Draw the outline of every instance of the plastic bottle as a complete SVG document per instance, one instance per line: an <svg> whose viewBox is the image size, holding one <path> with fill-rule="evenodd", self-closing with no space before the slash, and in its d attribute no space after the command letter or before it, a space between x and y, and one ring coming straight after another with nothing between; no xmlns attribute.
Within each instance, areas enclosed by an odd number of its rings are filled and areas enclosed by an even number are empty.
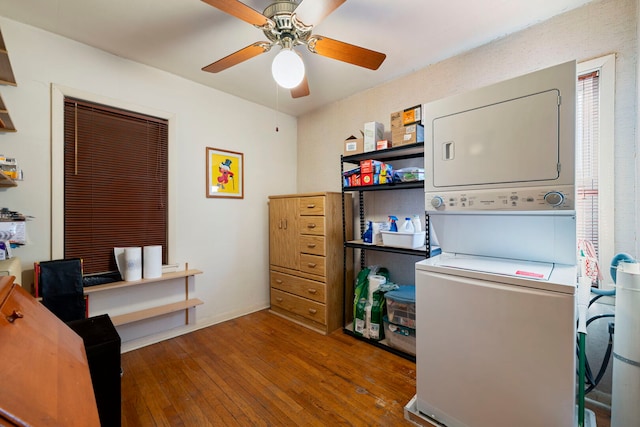
<svg viewBox="0 0 640 427"><path fill-rule="evenodd" d="M414 232L421 232L422 230L422 226L421 221L419 215L413 215L411 220L414 228Z"/></svg>
<svg viewBox="0 0 640 427"><path fill-rule="evenodd" d="M396 222L399 219L395 216L389 216L389 220L391 223L389 231L392 232L397 232L398 230Z"/></svg>
<svg viewBox="0 0 640 427"><path fill-rule="evenodd" d="M401 232L408 233L413 233L415 232L413 223L412 222L410 217L406 217L404 222L400 230Z"/></svg>
<svg viewBox="0 0 640 427"><path fill-rule="evenodd" d="M373 243L373 236L372 221L368 221L368 225L367 228L363 234L363 243L369 244Z"/></svg>

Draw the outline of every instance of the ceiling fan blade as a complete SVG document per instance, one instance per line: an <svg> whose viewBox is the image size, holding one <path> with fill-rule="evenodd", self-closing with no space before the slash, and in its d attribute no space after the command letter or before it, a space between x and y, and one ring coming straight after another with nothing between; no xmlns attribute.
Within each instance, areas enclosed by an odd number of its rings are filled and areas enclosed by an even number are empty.
<svg viewBox="0 0 640 427"><path fill-rule="evenodd" d="M309 0L305 1L302 1L296 8L294 12L298 20L308 26L312 25L314 26L318 24L326 17L346 1L347 0Z"/></svg>
<svg viewBox="0 0 640 427"><path fill-rule="evenodd" d="M265 52L269 50L270 46L268 42L256 42L217 61L202 68L203 71L215 73L219 72L245 61Z"/></svg>
<svg viewBox="0 0 640 427"><path fill-rule="evenodd" d="M377 70L385 59L387 54L374 51L368 49L332 39L322 36L313 36L314 42L309 44L309 50L320 55L345 62L373 70Z"/></svg>
<svg viewBox="0 0 640 427"><path fill-rule="evenodd" d="M302 82L296 87L292 89L291 90L291 94L292 98L298 98L302 97L307 96L310 94L308 82L307 78L305 73L305 75Z"/></svg>
<svg viewBox="0 0 640 427"><path fill-rule="evenodd" d="M237 0L201 0L220 10L245 21L252 25L261 26L265 25L270 20L257 11Z"/></svg>

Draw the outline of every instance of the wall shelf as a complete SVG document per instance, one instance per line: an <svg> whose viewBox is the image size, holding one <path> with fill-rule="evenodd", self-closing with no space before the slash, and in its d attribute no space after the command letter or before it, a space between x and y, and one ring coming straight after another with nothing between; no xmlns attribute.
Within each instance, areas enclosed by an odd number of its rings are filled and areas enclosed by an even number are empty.
<svg viewBox="0 0 640 427"><path fill-rule="evenodd" d="M183 300L118 315L111 316L111 320L115 326L127 324L184 310L185 312L185 324L189 324L188 314L188 310L193 307L203 304L202 300L195 298L189 298L188 283L189 277L202 273L202 271L195 269L187 269L180 271L165 273L160 277L151 279L143 279L135 281L122 281L87 287L83 288L86 296L107 291L141 285L161 282L176 279L184 278L185 294L185 299Z"/></svg>
<svg viewBox="0 0 640 427"><path fill-rule="evenodd" d="M0 95L0 132L15 132L16 130L3 101Z"/></svg>
<svg viewBox="0 0 640 427"><path fill-rule="evenodd" d="M13 179L6 175L2 172L0 172L0 187L16 187L17 183Z"/></svg>
<svg viewBox="0 0 640 427"><path fill-rule="evenodd" d="M121 315L112 316L111 320L115 326L131 323L142 320L191 308L204 303L201 299L190 299L147 309Z"/></svg>
<svg viewBox="0 0 640 427"><path fill-rule="evenodd" d="M7 49L0 31L0 84L8 85L17 86L16 80L14 75L12 69Z"/></svg>

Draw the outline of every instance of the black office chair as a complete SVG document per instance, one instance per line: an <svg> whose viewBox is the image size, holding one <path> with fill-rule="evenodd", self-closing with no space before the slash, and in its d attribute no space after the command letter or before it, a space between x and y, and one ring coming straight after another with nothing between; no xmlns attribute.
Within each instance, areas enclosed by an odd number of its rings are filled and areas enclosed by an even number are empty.
<svg viewBox="0 0 640 427"><path fill-rule="evenodd" d="M63 321L67 322L87 318L86 303L83 291L83 277L82 260L78 258L73 258L39 262L34 264L34 269L36 296L42 297L42 304Z"/></svg>

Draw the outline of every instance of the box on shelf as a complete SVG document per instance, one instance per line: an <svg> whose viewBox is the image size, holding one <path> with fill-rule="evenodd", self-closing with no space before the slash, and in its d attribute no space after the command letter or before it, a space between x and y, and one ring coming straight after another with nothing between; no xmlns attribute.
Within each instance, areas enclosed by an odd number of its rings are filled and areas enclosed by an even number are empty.
<svg viewBox="0 0 640 427"><path fill-rule="evenodd" d="M425 245L426 232L424 231L412 233L401 232L381 231L384 245L388 246L411 249L416 249Z"/></svg>
<svg viewBox="0 0 640 427"><path fill-rule="evenodd" d="M363 144L364 152L376 151L376 144L378 140L382 140L384 132L384 127L383 123L377 122L368 122L364 124L364 140Z"/></svg>
<svg viewBox="0 0 640 427"><path fill-rule="evenodd" d="M391 113L390 118L391 131L401 129L405 126L421 122L421 104L416 106L410 107L403 110Z"/></svg>
<svg viewBox="0 0 640 427"><path fill-rule="evenodd" d="M419 124L414 124L410 125L404 126L402 128L394 129L392 131L392 142L393 146L397 146L416 143L420 143L424 142L424 129L423 125Z"/></svg>
<svg viewBox="0 0 640 427"><path fill-rule="evenodd" d="M405 126L421 122L421 105L417 105L403 110L403 126Z"/></svg>
<svg viewBox="0 0 640 427"><path fill-rule="evenodd" d="M380 140L376 142L376 150L380 150L387 149L392 147L392 143L391 140L385 140Z"/></svg>
<svg viewBox="0 0 640 427"><path fill-rule="evenodd" d="M408 167L406 168L402 168L394 171L394 182L403 182L424 181L424 169L415 167Z"/></svg>
<svg viewBox="0 0 640 427"><path fill-rule="evenodd" d="M343 172L343 186L346 187L361 186L361 174L359 166L358 168Z"/></svg>
<svg viewBox="0 0 640 427"><path fill-rule="evenodd" d="M390 118L390 126L392 131L403 127L403 111L399 111L391 113Z"/></svg>
<svg viewBox="0 0 640 427"><path fill-rule="evenodd" d="M355 136L351 136L345 140L344 151L344 156L348 156L363 153L364 151L363 138L356 138Z"/></svg>
<svg viewBox="0 0 640 427"><path fill-rule="evenodd" d="M360 163L360 185L366 186L367 185L374 185L391 183L393 180L393 167L389 164L375 160L362 160Z"/></svg>
<svg viewBox="0 0 640 427"><path fill-rule="evenodd" d="M390 322L397 325L406 326L415 329L416 325L415 320L416 316L415 303L415 285L404 285L399 287L399 289L387 292L385 295L387 311L387 315Z"/></svg>
<svg viewBox="0 0 640 427"><path fill-rule="evenodd" d="M405 326L394 324L390 322L387 316L384 316L383 320L384 328L384 334L387 340L387 344L391 347L395 348L409 354L414 355L416 354L416 336L415 329Z"/></svg>

